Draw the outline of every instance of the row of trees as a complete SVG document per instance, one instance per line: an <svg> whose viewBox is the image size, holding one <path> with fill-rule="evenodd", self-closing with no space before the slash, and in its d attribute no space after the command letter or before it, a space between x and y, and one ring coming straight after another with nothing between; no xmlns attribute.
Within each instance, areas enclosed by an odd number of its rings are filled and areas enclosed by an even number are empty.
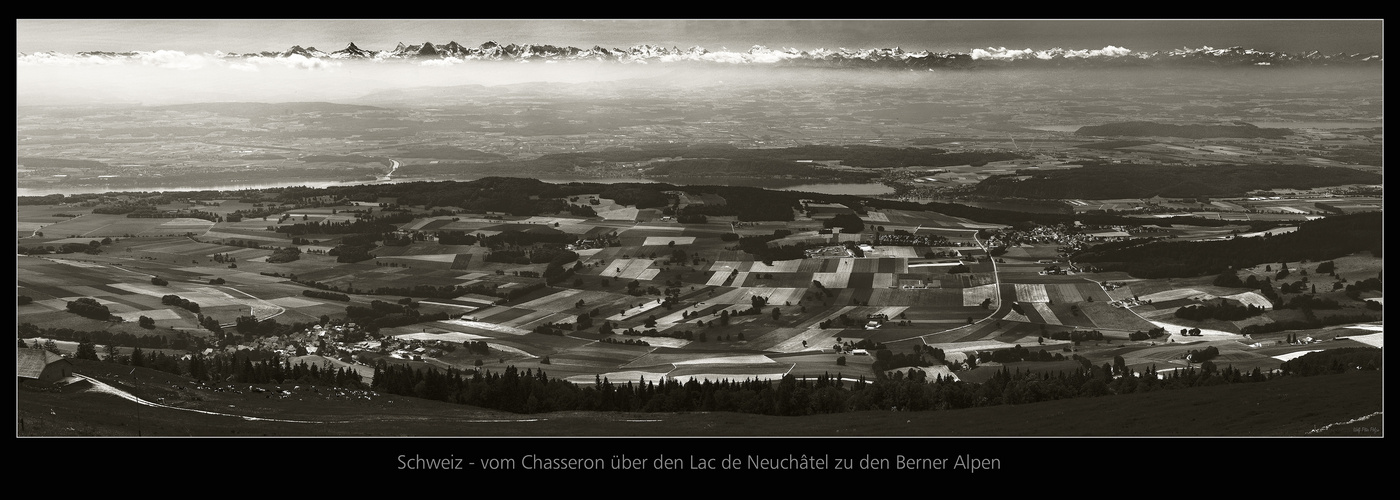
<svg viewBox="0 0 1400 500"><path fill-rule="evenodd" d="M843 382L841 374L800 380L790 375L776 381L690 381L683 383L672 380L617 383L598 377L593 385L581 386L547 376L543 371L519 370L512 366L500 372L416 369L403 365L377 364L372 387L379 391L522 413L561 411L723 411L779 415L800 415L895 409L914 411L969 408L1186 388L1220 384L1265 382L1274 377L1257 369L1247 374L1231 367L1220 368L1207 359L1199 368L1178 369L1160 378L1153 368L1135 372L1122 364L1087 365L1059 374L1013 372L1003 366L989 381L978 384L939 377L930 383L922 380L921 371L911 368L908 374L897 372L886 380ZM1365 361L1350 365L1328 362L1310 371L1323 371L1348 366L1379 369L1379 349ZM1305 361L1293 369L1319 364Z"/></svg>

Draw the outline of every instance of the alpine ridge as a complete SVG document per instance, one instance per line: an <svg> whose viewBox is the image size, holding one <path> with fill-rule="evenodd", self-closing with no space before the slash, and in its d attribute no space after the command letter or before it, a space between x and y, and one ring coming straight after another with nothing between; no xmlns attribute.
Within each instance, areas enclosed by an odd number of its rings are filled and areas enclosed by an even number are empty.
<svg viewBox="0 0 1400 500"><path fill-rule="evenodd" d="M351 42L343 49L328 53L309 47L295 46L283 51L265 51L254 53L213 53L214 57L230 60L261 58L285 59L296 58L375 62L436 60L452 62L485 61L532 62L593 61L627 63L675 63L762 64L798 67L831 67L912 69L957 68L961 69L994 68L1164 67L1183 66L1230 67L1362 66L1383 64L1383 58L1377 53L1340 53L1329 55L1316 51L1293 53L1262 51L1237 46L1225 48L1201 47L1149 52L1139 52L1111 45L1100 49L1033 49L979 48L964 52L907 51L901 48L834 49L820 48L805 50L790 48L775 49L756 45L745 51L721 50L713 51L700 47L681 48L642 44L624 48L593 47L585 49L570 46L500 43L491 40L472 48L451 40L443 45L429 42L410 45L401 42L390 50L366 50ZM55 52L17 53L20 62L39 63L75 58L138 59L149 52L84 51L69 55Z"/></svg>

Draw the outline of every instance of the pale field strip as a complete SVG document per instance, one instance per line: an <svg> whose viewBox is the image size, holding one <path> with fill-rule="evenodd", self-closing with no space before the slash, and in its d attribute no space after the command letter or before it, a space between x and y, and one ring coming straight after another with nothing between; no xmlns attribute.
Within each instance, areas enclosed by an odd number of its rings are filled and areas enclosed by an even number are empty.
<svg viewBox="0 0 1400 500"><path fill-rule="evenodd" d="M488 306L474 312L471 316L477 320L493 317L494 315L503 313L512 309L508 306Z"/></svg>
<svg viewBox="0 0 1400 500"><path fill-rule="evenodd" d="M934 344L937 347L941 349L946 353L965 353L971 351L977 351L1003 349L1014 347L1014 344L1009 344L1004 342L992 340L977 340L979 341L958 342Z"/></svg>
<svg viewBox="0 0 1400 500"><path fill-rule="evenodd" d="M655 300L650 300L638 307L629 307L625 309L623 313L613 315L604 319L610 321L620 321L627 318L631 318L662 306Z"/></svg>
<svg viewBox="0 0 1400 500"><path fill-rule="evenodd" d="M171 294L178 294L177 291L167 287L158 287L154 285L141 285L126 283L112 283L107 286L131 292L136 294L154 297L160 297Z"/></svg>
<svg viewBox="0 0 1400 500"><path fill-rule="evenodd" d="M995 302L997 299L997 286L994 284L981 284L981 286L967 287L963 291L963 307L974 307L974 305L979 305L990 298Z"/></svg>
<svg viewBox="0 0 1400 500"><path fill-rule="evenodd" d="M887 215L884 213L873 211L868 211L866 216L860 218L864 221L877 222L886 222L886 223L890 221Z"/></svg>
<svg viewBox="0 0 1400 500"><path fill-rule="evenodd" d="M1044 284L1014 284L1017 300L1019 302L1030 302L1039 303L1048 302L1049 299Z"/></svg>
<svg viewBox="0 0 1400 500"><path fill-rule="evenodd" d="M1028 317L1020 313L1018 313L1013 310L1008 312L1004 319L1010 321L1031 322Z"/></svg>
<svg viewBox="0 0 1400 500"><path fill-rule="evenodd" d="M1298 228L1295 226L1286 226L1263 231L1241 234L1240 237L1257 237L1265 235L1276 235L1296 232ZM1288 210L1288 207L1267 207L1270 208L1276 208ZM1298 211L1294 213L1308 213L1304 211ZM1225 239L1225 237L1217 238L1218 239Z"/></svg>
<svg viewBox="0 0 1400 500"><path fill-rule="evenodd" d="M403 227L403 229L411 231L419 230L431 222L438 220L450 220L450 217L432 217L430 218L425 218L415 219Z"/></svg>
<svg viewBox="0 0 1400 500"><path fill-rule="evenodd" d="M1105 294L1109 296L1113 300L1119 300L1130 299L1134 295L1129 285L1127 286L1119 287L1113 290L1104 290Z"/></svg>
<svg viewBox="0 0 1400 500"><path fill-rule="evenodd" d="M659 226L637 225L626 229L627 230L650 230L673 231L682 231L686 228L678 225L676 226ZM665 236L660 238L666 238Z"/></svg>
<svg viewBox="0 0 1400 500"><path fill-rule="evenodd" d="M635 259L627 264L626 268L622 268L622 273L616 277L622 277L622 279L638 279L644 271L651 267L651 262L658 262L651 259ZM616 270L616 265L612 267Z"/></svg>
<svg viewBox="0 0 1400 500"><path fill-rule="evenodd" d="M1158 327L1164 328L1168 334L1174 338L1181 338L1185 341L1204 340L1241 339L1242 335L1211 329L1201 329L1201 336L1180 337L1180 331L1184 328L1189 330L1195 327L1190 327L1158 321L1149 320L1149 322Z"/></svg>
<svg viewBox="0 0 1400 500"><path fill-rule="evenodd" d="M729 272L716 272L710 276L706 283L706 286L722 286L728 278L730 274Z"/></svg>
<svg viewBox="0 0 1400 500"><path fill-rule="evenodd" d="M556 293L530 301L513 306L515 307L529 309L548 309L556 311L574 307L575 300L569 300L566 305L563 301L581 293L581 290L571 289L567 289ZM567 307L563 308L559 307L562 303Z"/></svg>
<svg viewBox="0 0 1400 500"><path fill-rule="evenodd" d="M621 343L623 338L641 340L646 342L652 347L681 348L692 343L692 341L683 339L679 339L671 337L644 337L619 335L614 337Z"/></svg>
<svg viewBox="0 0 1400 500"><path fill-rule="evenodd" d="M799 272L802 261L799 259L796 260L774 261L771 266L758 261L753 262L750 272L761 273L792 273Z"/></svg>
<svg viewBox="0 0 1400 500"><path fill-rule="evenodd" d="M530 331L503 325L493 323L456 319L437 322L444 324L448 324L467 328L514 335L524 335L530 333Z"/></svg>
<svg viewBox="0 0 1400 500"><path fill-rule="evenodd" d="M840 258L838 262L836 273L840 274L843 273L848 275L853 272L856 259L854 258Z"/></svg>
<svg viewBox="0 0 1400 500"><path fill-rule="evenodd" d="M813 280L821 283L824 287L829 289L838 288L847 288L851 273L837 273L813 273Z"/></svg>
<svg viewBox="0 0 1400 500"><path fill-rule="evenodd" d="M1174 289L1141 296L1139 300L1146 301L1150 300L1154 302L1159 301L1168 301L1189 298L1199 298L1202 300L1212 300L1218 297L1195 289L1183 288L1185 289Z"/></svg>
<svg viewBox="0 0 1400 500"><path fill-rule="evenodd" d="M44 258L47 260L57 263L83 268L103 268L108 267L100 264L70 260L66 259Z"/></svg>
<svg viewBox="0 0 1400 500"><path fill-rule="evenodd" d="M265 249L239 248L238 249L225 252L219 252L236 259L241 259L244 255L253 254L259 254L270 251ZM329 250L331 247L324 247ZM212 254L208 256L212 257Z"/></svg>
<svg viewBox="0 0 1400 500"><path fill-rule="evenodd" d="M894 274L890 273L874 273L873 276L872 288L889 288L894 287L897 281Z"/></svg>
<svg viewBox="0 0 1400 500"><path fill-rule="evenodd" d="M563 232L574 235L582 235L593 229L594 226L577 223L562 223L555 227L554 228Z"/></svg>
<svg viewBox="0 0 1400 500"><path fill-rule="evenodd" d="M877 254L880 256L890 258L921 258L922 256L917 253L915 247L909 246L888 246L886 247L879 247L875 248L874 252L868 252L867 255L873 255Z"/></svg>
<svg viewBox="0 0 1400 500"><path fill-rule="evenodd" d="M788 353L799 352L809 350L820 350L820 346L810 341L810 338L820 334L821 330L808 330L796 328L776 328L754 338L747 340L745 344L745 348L764 351ZM809 346L805 347L801 344L805 340L809 340Z"/></svg>
<svg viewBox="0 0 1400 500"><path fill-rule="evenodd" d="M798 299L805 293L805 289L799 288L750 288L746 290L753 294L767 298L767 307L784 307Z"/></svg>
<svg viewBox="0 0 1400 500"><path fill-rule="evenodd" d="M942 262L928 263L910 264L906 266L909 268L936 267L950 267L960 265L963 263L959 261L957 262Z"/></svg>
<svg viewBox="0 0 1400 500"><path fill-rule="evenodd" d="M959 223L959 225L965 228L974 229L998 229L1002 228L1009 227L1008 225L991 224L979 223Z"/></svg>
<svg viewBox="0 0 1400 500"><path fill-rule="evenodd" d="M750 272L738 272L730 286L739 287L745 287L745 281L749 278Z"/></svg>
<svg viewBox="0 0 1400 500"><path fill-rule="evenodd" d="M749 304L752 289L737 288L714 297L711 297L701 302L715 304Z"/></svg>
<svg viewBox="0 0 1400 500"><path fill-rule="evenodd" d="M526 329L525 326L530 323L545 317L555 314L555 312L549 311L535 311L513 319L504 321L500 323L503 326L513 327L522 329Z"/></svg>
<svg viewBox="0 0 1400 500"><path fill-rule="evenodd" d="M20 232L30 232L38 230L46 226L54 224L53 222L44 223L40 222L17 222L17 230Z"/></svg>
<svg viewBox="0 0 1400 500"><path fill-rule="evenodd" d="M1069 200L1064 200L1069 203L1076 206L1087 206L1090 204L1082 200L1076 199Z"/></svg>
<svg viewBox="0 0 1400 500"><path fill-rule="evenodd" d="M835 344L835 338L841 335L843 329L808 329L804 335L793 339L797 346L796 350L804 350L800 346L802 340L807 340L808 346L805 350L820 350ZM791 331L795 329L783 329ZM766 350L774 350L770 348Z"/></svg>
<svg viewBox="0 0 1400 500"><path fill-rule="evenodd" d="M1277 359L1281 361L1289 361L1303 356L1310 353L1317 352L1323 352L1323 350L1307 350L1303 351L1300 351L1283 354L1275 356L1272 356L1272 358Z"/></svg>
<svg viewBox="0 0 1400 500"><path fill-rule="evenodd" d="M650 268L652 269L645 269L640 272L635 279L640 280L652 280L662 271L659 269Z"/></svg>
<svg viewBox="0 0 1400 500"><path fill-rule="evenodd" d="M1233 295L1224 296L1221 298L1233 299L1245 304L1246 306L1251 305L1265 309L1273 309L1272 302L1257 292L1251 291Z"/></svg>
<svg viewBox="0 0 1400 500"><path fill-rule="evenodd" d="M216 223L207 220L194 218L174 218L161 224L157 227L194 226L205 227L212 226Z"/></svg>
<svg viewBox="0 0 1400 500"><path fill-rule="evenodd" d="M605 220L620 220L635 221L639 211L635 208L624 208L622 209L597 211L598 216Z"/></svg>
<svg viewBox="0 0 1400 500"><path fill-rule="evenodd" d="M944 360L947 363L963 363L963 361L967 361L967 353L952 353L944 352Z"/></svg>
<svg viewBox="0 0 1400 500"><path fill-rule="evenodd" d="M517 221L514 223L537 224L542 224L551 226L557 223L561 225L567 223L577 223L580 219L554 217L532 216L527 219L521 221Z"/></svg>
<svg viewBox="0 0 1400 500"><path fill-rule="evenodd" d="M602 379L607 379L610 384L626 384L630 382L640 384L651 382L659 382L665 379L665 373L661 373L638 371L620 371L603 373L597 376ZM579 385L591 385L598 381L593 375L577 375L564 378L567 381Z"/></svg>
<svg viewBox="0 0 1400 500"><path fill-rule="evenodd" d="M499 219L471 218L459 218L455 222L458 224L468 223L491 224L499 224L505 222ZM434 220L451 220L453 217L441 217Z"/></svg>
<svg viewBox="0 0 1400 500"><path fill-rule="evenodd" d="M1128 237L1131 235L1129 233L1121 231L1097 231L1099 232L1083 233L1089 236L1100 237Z"/></svg>
<svg viewBox="0 0 1400 500"><path fill-rule="evenodd" d="M284 243L291 243L288 239L256 235L249 235L238 233L230 233L210 230L201 235L206 238L231 239L249 240L272 241Z"/></svg>
<svg viewBox="0 0 1400 500"><path fill-rule="evenodd" d="M622 279L641 279L640 276L654 263L654 259L619 259L613 261L600 276L608 277L614 277Z"/></svg>
<svg viewBox="0 0 1400 500"><path fill-rule="evenodd" d="M442 333L416 333L396 335L395 338L412 340L429 341L438 340L456 344L460 344L466 341L485 339L490 338L481 335L459 332L446 332Z"/></svg>
<svg viewBox="0 0 1400 500"><path fill-rule="evenodd" d="M232 282L245 283L273 283L286 282L286 277L268 276L258 275L258 273L238 272L231 272L226 275L221 275ZM203 269L207 273L213 273L220 269Z"/></svg>
<svg viewBox="0 0 1400 500"><path fill-rule="evenodd" d="M1383 348L1384 333L1378 332L1377 333L1365 335L1348 337L1346 338L1378 348Z"/></svg>
<svg viewBox="0 0 1400 500"><path fill-rule="evenodd" d="M579 250L575 250L573 251L582 257L592 257L604 249L602 248L589 248L591 249ZM579 260L584 260L585 265L591 264L592 261L581 259Z"/></svg>
<svg viewBox="0 0 1400 500"><path fill-rule="evenodd" d="M899 315L909 308L906 306L890 306L881 308L876 313L885 315L891 320L896 320Z"/></svg>
<svg viewBox="0 0 1400 500"><path fill-rule="evenodd" d="M765 355L741 355L737 356L721 356L678 361L672 362L675 365L699 365L722 364L776 364L777 362Z"/></svg>
<svg viewBox="0 0 1400 500"><path fill-rule="evenodd" d="M285 308L279 306L263 304L255 304L250 307L252 315L257 319L261 320L285 312Z"/></svg>
<svg viewBox="0 0 1400 500"><path fill-rule="evenodd" d="M281 307L288 308L297 308L315 306L321 305L323 303L317 301L309 300L298 297L283 297L279 298L266 300L268 302Z"/></svg>
<svg viewBox="0 0 1400 500"><path fill-rule="evenodd" d="M119 313L114 314L129 322L137 322L141 316L145 316L155 320L177 320L181 318L173 309L159 309L157 310L136 311Z"/></svg>
<svg viewBox="0 0 1400 500"><path fill-rule="evenodd" d="M489 349L499 350L511 355L523 356L530 358L537 358L540 356L536 356L518 348L506 345L488 342Z"/></svg>
<svg viewBox="0 0 1400 500"><path fill-rule="evenodd" d="M438 262L453 262L457 256L456 254L422 254L424 255L401 256L397 256L377 257L377 259L384 259L395 260L399 259L410 260L416 260Z"/></svg>
<svg viewBox="0 0 1400 500"><path fill-rule="evenodd" d="M1063 323L1057 318L1055 314L1046 303L1038 302L1030 303L1034 309L1039 313L1046 323L1054 325L1063 325Z"/></svg>
<svg viewBox="0 0 1400 500"><path fill-rule="evenodd" d="M716 272L721 272L727 274L735 270L746 270L748 266L745 265L746 263L742 261L713 261L708 270Z"/></svg>
<svg viewBox="0 0 1400 500"><path fill-rule="evenodd" d="M440 306L451 307L465 309L477 309L483 306L478 305L469 305L448 303L428 301L423 301L419 303Z"/></svg>
<svg viewBox="0 0 1400 500"><path fill-rule="evenodd" d="M672 241L677 245L689 245L694 243L696 237L690 236L660 237L661 236L651 236L646 238L643 244L645 246L668 246Z"/></svg>
<svg viewBox="0 0 1400 500"><path fill-rule="evenodd" d="M1352 325L1345 327L1348 328L1366 330L1378 332L1382 332L1384 328L1382 324L1358 324L1356 325ZM1379 300L1377 299L1371 299L1374 300Z"/></svg>
<svg viewBox="0 0 1400 500"><path fill-rule="evenodd" d="M479 273L475 272L473 273L469 273L464 275L458 276L454 279L470 280L474 280L482 278L489 276L489 273Z"/></svg>

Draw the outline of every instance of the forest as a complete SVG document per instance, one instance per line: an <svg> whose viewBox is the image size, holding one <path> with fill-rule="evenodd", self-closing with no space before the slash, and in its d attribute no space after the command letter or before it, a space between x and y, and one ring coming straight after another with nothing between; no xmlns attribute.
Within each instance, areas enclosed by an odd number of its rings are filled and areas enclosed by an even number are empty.
<svg viewBox="0 0 1400 500"><path fill-rule="evenodd" d="M1383 216L1379 211L1337 216L1305 222L1295 232L1257 237L1240 237L1219 241L1165 241L1158 239L1140 239L1096 245L1074 255L1075 262L1091 263L1105 271L1125 271L1137 278L1161 278L1190 277L1218 274L1229 269L1240 269L1271 262L1324 261L1362 251L1369 251L1376 257L1382 257L1383 236L1382 232Z"/></svg>
<svg viewBox="0 0 1400 500"><path fill-rule="evenodd" d="M991 176L977 184L975 192L981 195L1011 198L1060 199L1074 198L1092 199L1147 198L1158 196L1177 198L1243 196L1253 191L1273 189L1305 189L1352 184L1381 184L1381 175L1345 167L1322 167L1306 165L1209 165L1199 166L1137 165L1085 162L1082 167L1058 170L1023 170L1014 174Z"/></svg>

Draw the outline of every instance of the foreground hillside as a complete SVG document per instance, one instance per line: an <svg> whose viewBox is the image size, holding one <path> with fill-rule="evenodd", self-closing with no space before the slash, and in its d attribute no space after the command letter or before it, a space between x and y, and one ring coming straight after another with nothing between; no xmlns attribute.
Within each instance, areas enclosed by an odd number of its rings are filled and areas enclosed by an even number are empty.
<svg viewBox="0 0 1400 500"><path fill-rule="evenodd" d="M799 417L774 417L733 413L634 413L578 412L522 415L412 398L338 389L264 385L221 386L222 390L198 390L200 411L140 405L94 386L62 393L21 390L18 397L19 436L134 436L166 436L1303 436L1310 435L1353 436L1382 434L1382 370L1309 377L1288 377L1257 384L1235 384L1191 389L961 410L921 412L867 412ZM196 391L199 382L138 368L136 393L143 399L195 406L177 395ZM82 362L77 369L122 391L131 390L130 368Z"/></svg>

